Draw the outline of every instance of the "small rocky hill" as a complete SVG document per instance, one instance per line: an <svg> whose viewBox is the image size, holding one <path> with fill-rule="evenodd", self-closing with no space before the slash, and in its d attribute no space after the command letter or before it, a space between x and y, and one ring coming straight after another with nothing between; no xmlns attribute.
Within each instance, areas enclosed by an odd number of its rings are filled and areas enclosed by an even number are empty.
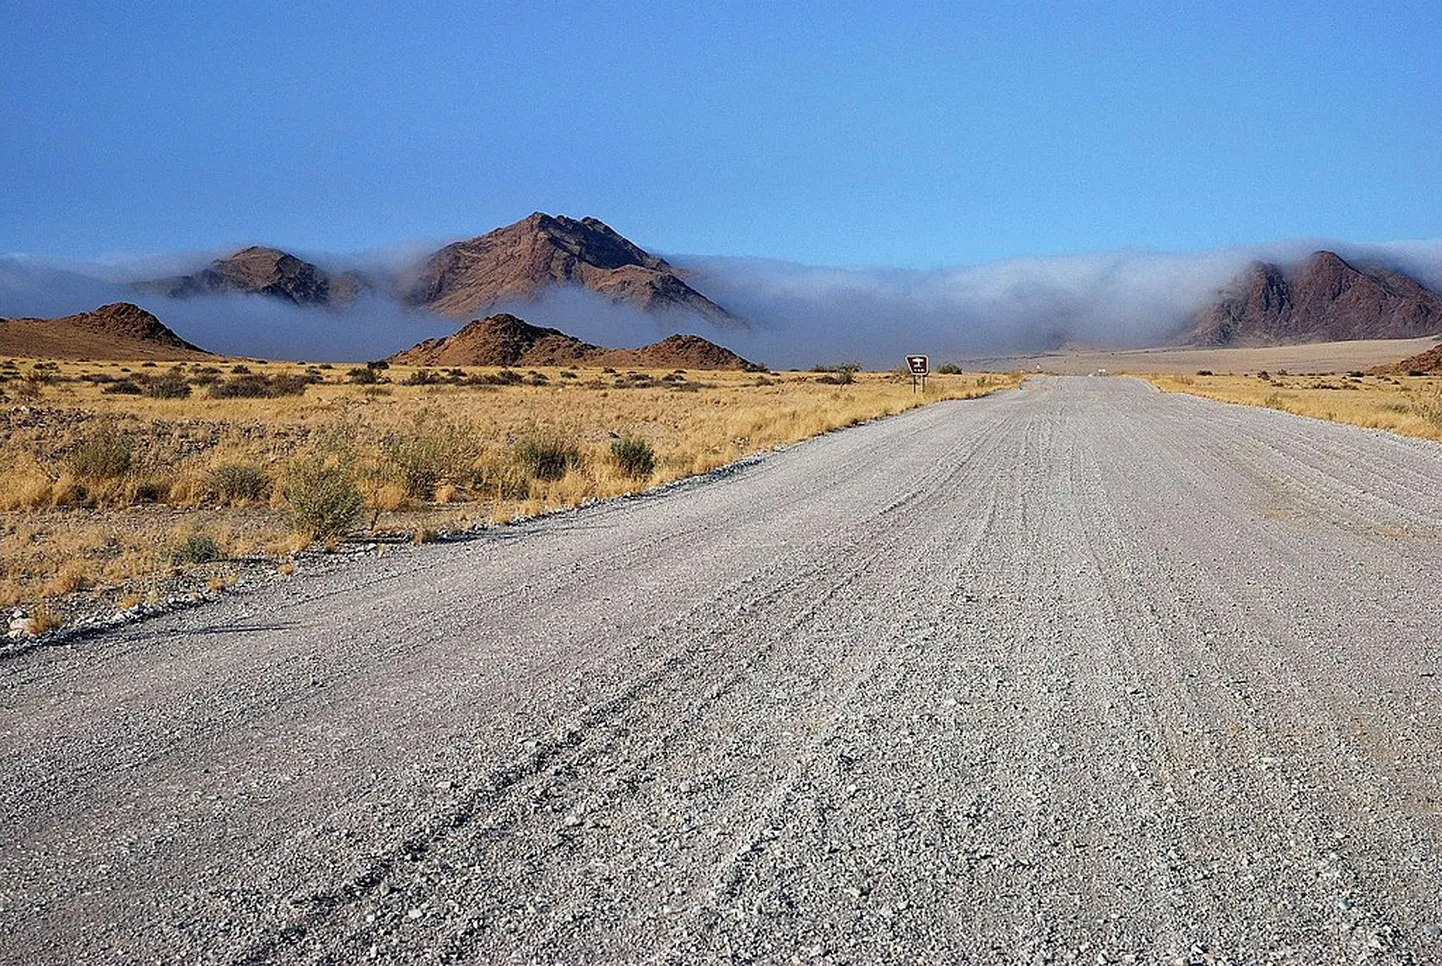
<svg viewBox="0 0 1442 966"><path fill-rule="evenodd" d="M32 318L0 319L0 355L56 359L150 360L163 361L198 359L210 356L208 352L182 339L149 312L132 303L122 302L102 306L94 311L48 319Z"/></svg>
<svg viewBox="0 0 1442 966"><path fill-rule="evenodd" d="M1429 349L1405 358L1395 363L1374 367L1371 371L1378 374L1397 374L1420 373L1433 374L1442 373L1442 343Z"/></svg>
<svg viewBox="0 0 1442 966"><path fill-rule="evenodd" d="M588 343L555 329L535 326L507 313L473 321L451 336L427 340L390 358L391 363L422 366L537 366L574 365L643 368L665 368L753 370L763 368L720 346L696 335L674 335L651 345L633 349L606 348Z"/></svg>

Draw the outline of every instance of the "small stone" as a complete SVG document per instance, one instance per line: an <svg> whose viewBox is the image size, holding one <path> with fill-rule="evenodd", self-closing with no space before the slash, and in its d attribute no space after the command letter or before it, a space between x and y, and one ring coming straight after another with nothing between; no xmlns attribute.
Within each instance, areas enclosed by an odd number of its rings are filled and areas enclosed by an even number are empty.
<svg viewBox="0 0 1442 966"><path fill-rule="evenodd" d="M418 908L412 908L408 913L408 919L413 920L419 920L424 914L422 909Z"/></svg>

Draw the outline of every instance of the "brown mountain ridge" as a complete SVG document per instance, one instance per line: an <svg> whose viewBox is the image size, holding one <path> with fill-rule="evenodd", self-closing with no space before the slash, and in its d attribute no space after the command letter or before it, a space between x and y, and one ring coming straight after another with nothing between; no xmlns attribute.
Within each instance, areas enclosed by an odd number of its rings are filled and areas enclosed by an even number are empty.
<svg viewBox="0 0 1442 966"><path fill-rule="evenodd" d="M617 304L627 304L644 312L692 314L718 326L745 328L745 323L691 287L668 262L643 250L596 218L575 219L536 212L524 219L481 236L447 245L430 256L403 295L406 302L454 317L472 317L503 302L526 302L555 285L579 285Z"/></svg>
<svg viewBox="0 0 1442 966"><path fill-rule="evenodd" d="M1331 251L1318 251L1290 270L1273 263L1255 262L1218 295L1217 300L1194 315L1180 341L1198 345L1220 346L1417 337L1442 332L1442 297L1399 271L1382 268L1358 269Z"/></svg>
<svg viewBox="0 0 1442 966"><path fill-rule="evenodd" d="M764 368L698 335L673 335L657 343L634 349L615 349L590 344L555 329L532 325L513 315L504 313L471 322L451 336L427 340L388 359L395 364L423 366L534 366L577 365L643 368L676 368L755 371Z"/></svg>
<svg viewBox="0 0 1442 966"><path fill-rule="evenodd" d="M210 353L182 339L149 312L132 303L122 302L102 306L93 311L48 319L34 318L0 319L0 355L54 359L80 359L176 361L206 358Z"/></svg>

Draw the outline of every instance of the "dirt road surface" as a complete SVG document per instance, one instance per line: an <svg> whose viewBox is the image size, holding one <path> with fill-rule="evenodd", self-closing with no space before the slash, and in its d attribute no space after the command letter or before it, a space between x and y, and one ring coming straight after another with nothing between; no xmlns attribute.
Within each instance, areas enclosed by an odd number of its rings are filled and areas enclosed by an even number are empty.
<svg viewBox="0 0 1442 966"><path fill-rule="evenodd" d="M1442 963L1442 448L1426 442L1157 392L1131 379L1056 378L980 401L943 404L799 445L720 479L294 580L75 644L37 649L0 664L0 962L951 962Z"/></svg>

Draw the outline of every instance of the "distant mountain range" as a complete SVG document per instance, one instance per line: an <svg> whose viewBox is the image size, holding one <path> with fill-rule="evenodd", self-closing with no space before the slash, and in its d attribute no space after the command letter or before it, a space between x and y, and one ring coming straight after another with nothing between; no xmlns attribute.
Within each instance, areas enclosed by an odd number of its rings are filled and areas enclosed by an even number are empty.
<svg viewBox="0 0 1442 966"><path fill-rule="evenodd" d="M666 368L758 371L765 368L699 336L677 334L650 345L632 349L603 347L585 342L555 329L533 326L512 315L502 314L471 322L452 336L427 340L390 358L394 364L422 366L602 366L657 369ZM57 359L184 361L208 357L212 354L180 338L153 315L133 303L113 303L92 311L51 319L0 319L0 355Z"/></svg>
<svg viewBox="0 0 1442 966"><path fill-rule="evenodd" d="M691 287L668 262L647 252L595 218L574 219L537 212L518 222L477 237L443 246L392 284L392 295L401 303L455 318L472 318L499 305L531 302L558 286L579 286L612 302L677 321L690 316L722 328L745 328L746 323ZM319 306L352 300L359 292L378 287L374 280L355 272L333 276L312 263L273 247L252 246L220 259L191 274L135 282L137 287L178 298L215 293L250 293L278 297L303 306Z"/></svg>
<svg viewBox="0 0 1442 966"><path fill-rule="evenodd" d="M1286 267L1274 263L1254 262L1207 306L1194 315L1178 341L1198 345L1227 346L1367 339L1410 338L1442 333L1442 297L1403 273L1382 267L1356 268L1331 251L1317 251L1296 266Z"/></svg>
<svg viewBox="0 0 1442 966"><path fill-rule="evenodd" d="M438 336L410 351L491 358L453 326L510 311L586 336L549 350L544 336L527 352L587 357L607 344L635 344L665 331L688 330L791 365L854 352L871 363L921 345L962 355L988 344L1015 345L1020 352L1061 344L1108 347L1107 340L1138 345L1238 346L1442 335L1442 296L1402 270L1382 248L1353 262L1331 251L1318 251L1294 262L1255 261L1218 289L1216 268L1199 261L1192 277L1157 278L1103 267L1073 283L1066 276L1030 265L973 268L951 273L849 271L712 259L702 272L690 273L643 249L598 219L534 213L518 222L442 247L390 269L330 270L280 248L252 245L183 274L121 282L67 271L36 269L22 258L0 259L0 292L12 314L58 313L129 297L170 318L155 296L192 302L174 312L173 325L197 341L252 355L268 354L378 357L425 336ZM745 319L721 303L744 303L756 319ZM260 296L243 303L226 301L230 295ZM1401 259L1425 272L1427 261Z"/></svg>
<svg viewBox="0 0 1442 966"><path fill-rule="evenodd" d="M427 366L557 366L574 365L643 368L670 368L756 370L764 368L706 339L692 335L673 335L659 342L636 349L613 349L587 343L555 329L531 325L515 316L505 313L471 322L450 337L427 340L390 358L396 364Z"/></svg>

